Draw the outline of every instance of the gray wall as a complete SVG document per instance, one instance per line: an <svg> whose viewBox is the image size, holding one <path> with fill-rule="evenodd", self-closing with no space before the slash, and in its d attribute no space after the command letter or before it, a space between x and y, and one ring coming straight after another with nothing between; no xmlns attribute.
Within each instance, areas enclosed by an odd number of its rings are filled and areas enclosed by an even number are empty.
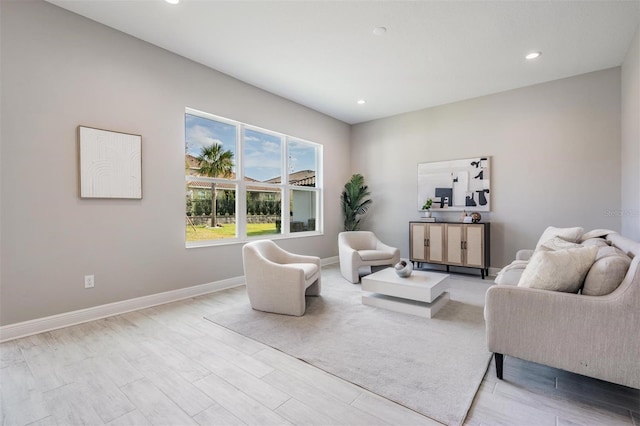
<svg viewBox="0 0 640 426"><path fill-rule="evenodd" d="M587 229L608 228L619 232L621 225L620 217L610 213L618 210L621 204L620 185L621 150L620 135L620 67L533 86L355 125L352 129L352 169L363 174L371 190L374 202L365 226L377 232L385 242L401 248L402 256L408 257L408 222L419 217L417 210L417 163L482 156L492 156L492 212L482 217L491 221L491 267L501 267L510 262L519 248L532 248L546 226L582 226ZM458 221L460 214L450 213L450 218Z"/></svg>
<svg viewBox="0 0 640 426"><path fill-rule="evenodd" d="M342 226L338 200L343 184L350 176L349 125L256 88L104 26L41 1L4 1L0 1L1 19L2 160L1 225L2 294L0 305L0 324L3 325L243 275L240 244L185 250L184 235L184 107L191 107L320 143L324 148L325 179L325 236L281 240L280 244L288 249L325 258L337 255L336 235ZM76 131L78 124L143 135L143 200L80 200L78 194ZM96 287L88 291L83 288L83 275L95 273Z"/></svg>
<svg viewBox="0 0 640 426"><path fill-rule="evenodd" d="M640 242L640 28L638 28L622 67L621 78L622 110L622 204L620 212L622 219L622 234Z"/></svg>
<svg viewBox="0 0 640 426"><path fill-rule="evenodd" d="M284 248L325 258L337 255L336 234L341 228L339 193L352 172L364 173L375 201L364 227L375 230L384 241L402 248L403 256L408 256L408 221L416 218L416 163L485 155L492 156L493 213L483 215L492 222L492 267L508 264L519 248L532 246L546 225L617 229L640 238L638 217L616 215L615 211L637 211L640 207L639 171L640 163L638 33L622 69L612 69L402 115L349 127L345 124L39 0L0 1L0 6L1 99L0 180L0 326L22 321L243 275L239 244L193 249L184 249L183 114L185 105L323 144L325 159L325 236L280 240ZM143 135L143 201L78 199L76 128L80 124ZM83 288L83 275L96 274L96 287L90 291Z"/></svg>

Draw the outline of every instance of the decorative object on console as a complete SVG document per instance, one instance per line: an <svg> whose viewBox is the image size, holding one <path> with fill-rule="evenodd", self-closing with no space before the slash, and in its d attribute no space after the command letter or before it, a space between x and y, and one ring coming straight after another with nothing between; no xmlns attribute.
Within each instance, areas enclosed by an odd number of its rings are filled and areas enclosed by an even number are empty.
<svg viewBox="0 0 640 426"><path fill-rule="evenodd" d="M411 262L408 262L404 260L401 260L401 261L396 264L395 264L394 268L397 275L402 278L407 278L412 275L413 270L413 266Z"/></svg>
<svg viewBox="0 0 640 426"><path fill-rule="evenodd" d="M422 206L423 213L425 218L430 218L431 216L431 212L430 210L432 206L433 200L432 198L428 198L424 203Z"/></svg>
<svg viewBox="0 0 640 426"><path fill-rule="evenodd" d="M87 127L79 125L78 134L80 181L80 198L113 198L142 199L141 174L141 136Z"/></svg>
<svg viewBox="0 0 640 426"><path fill-rule="evenodd" d="M476 212L473 212L471 215L472 223L479 223L481 219L481 217L480 213Z"/></svg>
<svg viewBox="0 0 640 426"><path fill-rule="evenodd" d="M490 157L477 157L466 159L434 162L422 163L418 164L418 202L419 210L422 210L420 202L428 198L433 198L434 210L447 209L453 211L462 211L469 207L481 211L490 211Z"/></svg>

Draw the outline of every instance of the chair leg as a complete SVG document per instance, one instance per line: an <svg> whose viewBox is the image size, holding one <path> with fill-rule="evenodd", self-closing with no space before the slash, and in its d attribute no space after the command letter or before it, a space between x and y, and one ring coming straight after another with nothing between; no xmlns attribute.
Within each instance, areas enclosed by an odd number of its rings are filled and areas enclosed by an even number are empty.
<svg viewBox="0 0 640 426"><path fill-rule="evenodd" d="M496 372L498 379L502 380L503 378L503 368L504 354L494 353Z"/></svg>
<svg viewBox="0 0 640 426"><path fill-rule="evenodd" d="M308 296L319 296L320 294L321 289L320 282L320 278L317 279L319 280L317 280L305 290L305 295Z"/></svg>

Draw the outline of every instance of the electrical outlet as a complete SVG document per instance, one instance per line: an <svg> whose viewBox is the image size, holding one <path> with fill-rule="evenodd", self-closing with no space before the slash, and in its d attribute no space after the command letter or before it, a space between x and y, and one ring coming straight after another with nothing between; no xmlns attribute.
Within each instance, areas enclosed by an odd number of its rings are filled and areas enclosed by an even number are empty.
<svg viewBox="0 0 640 426"><path fill-rule="evenodd" d="M95 282L94 275L85 275L84 280L85 284L85 288L93 288L95 284Z"/></svg>

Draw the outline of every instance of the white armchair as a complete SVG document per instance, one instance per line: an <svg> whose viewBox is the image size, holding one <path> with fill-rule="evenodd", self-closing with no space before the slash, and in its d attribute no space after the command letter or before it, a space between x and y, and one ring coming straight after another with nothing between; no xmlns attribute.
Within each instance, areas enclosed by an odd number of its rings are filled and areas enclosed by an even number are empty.
<svg viewBox="0 0 640 426"><path fill-rule="evenodd" d="M400 261L400 250L382 243L373 232L367 231L349 231L347 232L341 232L338 237L340 268L343 277L352 283L358 283L360 279L358 271L360 267L367 266L371 266L394 265Z"/></svg>
<svg viewBox="0 0 640 426"><path fill-rule="evenodd" d="M252 308L256 310L287 315L302 316L306 309L305 296L320 296L321 286L320 257L299 255L285 251L270 240L258 240L246 244L243 248L243 264L247 291Z"/></svg>

